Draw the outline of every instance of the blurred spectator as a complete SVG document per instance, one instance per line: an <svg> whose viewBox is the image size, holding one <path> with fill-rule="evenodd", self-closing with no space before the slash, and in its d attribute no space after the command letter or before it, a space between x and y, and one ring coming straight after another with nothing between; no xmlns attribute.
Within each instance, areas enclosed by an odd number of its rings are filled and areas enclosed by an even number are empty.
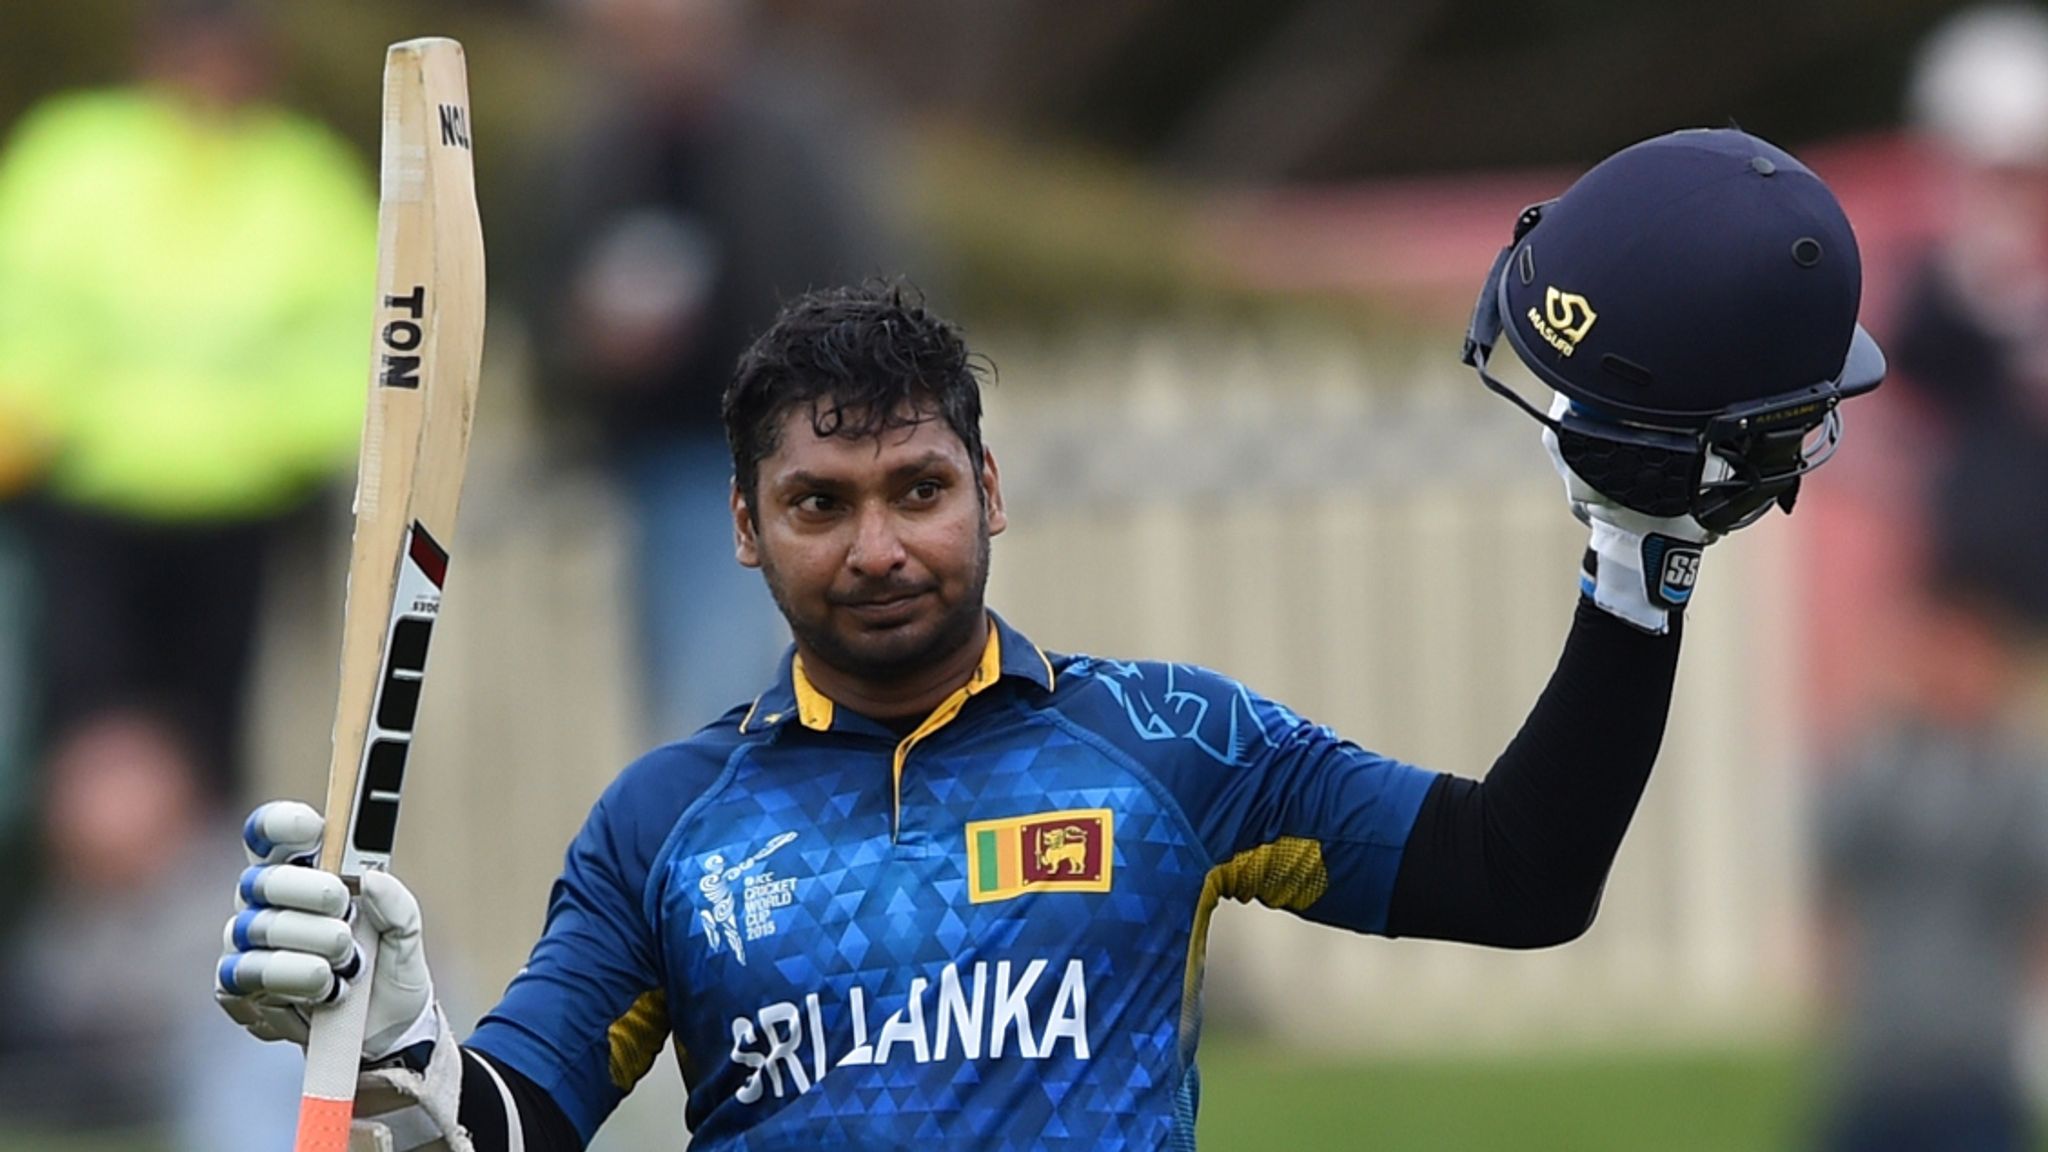
<svg viewBox="0 0 2048 1152"><path fill-rule="evenodd" d="M141 82L125 89L54 96L28 113L0 155L0 406L39 448L41 493L31 525L43 572L40 641L46 731L54 742L128 706L160 709L177 724L210 800L237 791L242 705L266 554L292 517L349 468L359 431L375 243L375 205L361 160L324 128L263 101L275 53L256 5L225 0L167 0L150 9L138 39Z"/></svg>
<svg viewBox="0 0 2048 1152"><path fill-rule="evenodd" d="M1844 1011L1837 1107L1826 1147L1841 1152L1995 1152L2029 1148L2026 1104L2018 1060L2029 968L2048 909L2048 757L2016 714L2027 700L2025 650L2007 613L1958 598L1922 610L1913 651L1899 654L1918 688L1908 712L1878 730L1831 778L1820 802L1822 875L1835 935L1831 979Z"/></svg>
<svg viewBox="0 0 2048 1152"><path fill-rule="evenodd" d="M1922 54L1912 92L1913 119L1939 157L1944 226L1910 279L1891 350L1922 427L1933 434L1922 509L1922 598L1892 607L1908 621L1906 650L1896 653L1898 698L1881 701L1883 720L1828 783L1820 803L1822 874L1837 932L1844 1007L1842 1082L1828 1147L1843 1150L2016 1150L2032 1146L2019 1056L2028 977L2048 909L2048 750L2029 706L2039 698L2038 648L2048 620L2048 355L2048 15L2008 6L1967 12L1937 32Z"/></svg>
<svg viewBox="0 0 2048 1152"><path fill-rule="evenodd" d="M881 166L878 140L818 59L792 59L770 44L742 0L565 0L576 18L593 100L548 164L550 192L529 291L551 394L589 420L632 511L634 596L646 693L643 720L654 739L676 739L719 715L771 671L787 635L757 575L736 565L729 501L730 460L719 419L719 400L741 350L784 300L812 287L891 270L891 245L871 185Z"/></svg>
<svg viewBox="0 0 2048 1152"><path fill-rule="evenodd" d="M50 879L0 969L0 1144L9 1132L81 1131L174 1134L189 1152L256 1152L290 1145L303 1061L287 1046L252 1045L195 990L218 950L218 925L227 919L214 878L233 865L234 831L211 820L189 754L175 728L150 714L124 711L76 732L50 756L41 815Z"/></svg>
<svg viewBox="0 0 2048 1152"><path fill-rule="evenodd" d="M1938 30L1922 54L1910 94L1913 123L1936 159L1939 238L1912 272L1891 348L1895 367L1945 430L1962 439L2016 419L2035 428L2048 428L2048 16L2032 8L2003 7L1970 11Z"/></svg>

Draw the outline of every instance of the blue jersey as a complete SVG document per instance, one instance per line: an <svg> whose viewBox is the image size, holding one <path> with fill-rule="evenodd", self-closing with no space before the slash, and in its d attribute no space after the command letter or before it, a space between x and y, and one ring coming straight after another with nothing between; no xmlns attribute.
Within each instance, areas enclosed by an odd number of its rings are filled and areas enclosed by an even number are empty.
<svg viewBox="0 0 2048 1152"><path fill-rule="evenodd" d="M533 956L468 1043L520 1071L552 1096L587 1140L672 1038L690 1089L687 1119L700 1149L934 1148L1192 1148L1197 1091L1195 1058L1206 928L1218 899L1254 900L1359 932L1383 931L1403 845L1434 774L1370 753L1218 674L1182 665L1049 656L997 619L971 680L906 736L835 705L811 686L793 655L774 688L688 739L643 756L609 786L571 846Z"/></svg>

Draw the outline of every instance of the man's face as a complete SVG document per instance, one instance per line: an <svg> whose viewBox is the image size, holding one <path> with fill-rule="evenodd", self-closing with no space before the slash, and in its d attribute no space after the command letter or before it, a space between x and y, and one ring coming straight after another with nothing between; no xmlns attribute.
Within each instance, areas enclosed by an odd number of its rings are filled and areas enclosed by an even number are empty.
<svg viewBox="0 0 2048 1152"><path fill-rule="evenodd" d="M843 674L884 683L904 678L972 641L984 610L990 538L1006 527L998 476L992 453L972 461L964 443L934 411L914 424L867 438L817 435L810 406L786 414L778 448L760 462L753 518L736 489L732 498L739 563L759 568L807 658L823 661Z"/></svg>

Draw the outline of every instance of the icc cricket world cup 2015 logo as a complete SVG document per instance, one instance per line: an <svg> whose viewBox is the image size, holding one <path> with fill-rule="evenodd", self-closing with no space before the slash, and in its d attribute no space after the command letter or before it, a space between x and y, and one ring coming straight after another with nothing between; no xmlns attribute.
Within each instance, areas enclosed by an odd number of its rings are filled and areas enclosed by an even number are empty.
<svg viewBox="0 0 2048 1152"><path fill-rule="evenodd" d="M772 874L748 875L768 857L797 838L797 832L784 832L771 839L764 847L730 867L722 853L709 854L701 862L704 874L697 884L709 907L698 911L711 951L716 954L722 941L742 965L746 965L746 942L773 933L772 909L789 904L795 880L776 880ZM743 882L743 892L735 894L734 882ZM744 923L740 914L744 905Z"/></svg>

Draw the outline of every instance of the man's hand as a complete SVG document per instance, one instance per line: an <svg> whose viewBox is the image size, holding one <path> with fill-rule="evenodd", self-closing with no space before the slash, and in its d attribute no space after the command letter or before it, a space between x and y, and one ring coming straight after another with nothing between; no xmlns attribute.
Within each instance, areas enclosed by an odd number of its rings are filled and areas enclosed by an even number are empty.
<svg viewBox="0 0 2048 1152"><path fill-rule="evenodd" d="M1661 635L1669 631L1671 614L1683 611L1693 591L1705 546L1720 538L1689 516L1656 518L1622 506L1593 488L1565 463L1555 432L1546 427L1542 435L1553 465L1565 483L1567 497L1575 516L1592 530L1581 587L1597 606L1641 630ZM1703 481L1712 481L1727 475L1727 464L1709 453ZM1550 413L1561 418L1570 403L1566 396L1557 394Z"/></svg>
<svg viewBox="0 0 2048 1152"><path fill-rule="evenodd" d="M260 1039L307 1043L307 1007L337 1000L361 965L349 930L352 915L365 915L378 934L378 953L373 975L362 1057L366 1064L382 1061L437 1036L439 1019L420 935L420 911L416 899L398 879L380 871L364 874L354 906L340 878L312 867L324 830L321 814L299 802L281 801L258 806L243 826L243 838L252 866L242 874L236 891L238 910L224 931L224 954L216 969L216 999L230 1016Z"/></svg>

